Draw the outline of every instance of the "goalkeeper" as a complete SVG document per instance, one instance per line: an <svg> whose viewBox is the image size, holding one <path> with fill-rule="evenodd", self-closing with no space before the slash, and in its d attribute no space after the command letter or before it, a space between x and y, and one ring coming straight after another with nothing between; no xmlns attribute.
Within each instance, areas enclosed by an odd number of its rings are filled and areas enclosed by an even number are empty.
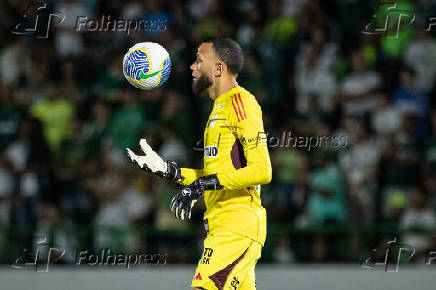
<svg viewBox="0 0 436 290"><path fill-rule="evenodd" d="M207 93L214 103L204 133L204 157L202 169L181 168L174 162L162 160L150 147L144 138L139 142L144 154L138 155L127 148L129 158L141 168L169 180L186 186L171 200L170 208L177 218L183 220L190 219L192 207L203 194L206 208L204 219L207 236L204 242L204 249L191 284L191 289L255 289L255 266L261 255L266 236L266 210L262 207L260 198L261 184L269 184L272 174L271 165L263 125L261 109L253 95L237 84L236 78L243 65L243 54L240 45L228 38L218 38L201 44L198 49L196 60L191 66L193 80L192 85L194 93L199 94Z"/></svg>

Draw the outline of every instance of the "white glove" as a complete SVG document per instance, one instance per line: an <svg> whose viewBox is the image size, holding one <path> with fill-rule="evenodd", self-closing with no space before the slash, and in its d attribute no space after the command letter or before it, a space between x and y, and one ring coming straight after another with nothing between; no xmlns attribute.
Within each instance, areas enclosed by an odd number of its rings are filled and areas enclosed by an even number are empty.
<svg viewBox="0 0 436 290"><path fill-rule="evenodd" d="M180 175L180 170L176 163L172 161L165 161L150 147L145 139L141 139L139 144L141 148L145 155L136 155L130 148L126 148L127 153L131 161L136 164L140 168L144 170L155 174L166 179L173 181L179 181L185 179Z"/></svg>
<svg viewBox="0 0 436 290"><path fill-rule="evenodd" d="M126 148L128 156L132 162L137 164L141 169L148 170L155 174L159 172L163 173L167 171L167 163L154 151L152 149L147 143L146 139L141 139L139 144L141 148L145 155L136 155L130 148Z"/></svg>

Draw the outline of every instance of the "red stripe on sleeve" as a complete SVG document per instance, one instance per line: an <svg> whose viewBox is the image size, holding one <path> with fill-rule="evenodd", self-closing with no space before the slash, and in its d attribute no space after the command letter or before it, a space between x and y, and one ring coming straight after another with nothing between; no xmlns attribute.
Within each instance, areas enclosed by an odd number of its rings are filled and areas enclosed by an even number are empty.
<svg viewBox="0 0 436 290"><path fill-rule="evenodd" d="M240 94L238 92L238 96L240 103L241 103L244 114L244 117L247 118L247 117L244 105L241 98Z"/></svg>
<svg viewBox="0 0 436 290"><path fill-rule="evenodd" d="M239 113L242 120L244 120L244 118L241 111L238 100L236 96L237 95L234 95L235 101L236 102Z"/></svg>
<svg viewBox="0 0 436 290"><path fill-rule="evenodd" d="M235 111L238 121L239 123L240 121L239 116L233 101L233 97L232 100L232 105Z"/></svg>

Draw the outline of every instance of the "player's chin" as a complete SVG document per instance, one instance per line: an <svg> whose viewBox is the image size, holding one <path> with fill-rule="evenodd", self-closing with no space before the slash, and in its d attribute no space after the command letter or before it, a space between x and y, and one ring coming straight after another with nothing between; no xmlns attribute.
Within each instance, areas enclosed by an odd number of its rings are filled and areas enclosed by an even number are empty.
<svg viewBox="0 0 436 290"><path fill-rule="evenodd" d="M205 94L206 90L206 89L201 88L197 87L193 84L192 86L192 90L195 95L201 96Z"/></svg>
<svg viewBox="0 0 436 290"><path fill-rule="evenodd" d="M212 84L209 79L205 78L207 77L201 76L203 77L194 77L192 83L192 89L194 93L195 94L200 95L204 93L211 85Z"/></svg>

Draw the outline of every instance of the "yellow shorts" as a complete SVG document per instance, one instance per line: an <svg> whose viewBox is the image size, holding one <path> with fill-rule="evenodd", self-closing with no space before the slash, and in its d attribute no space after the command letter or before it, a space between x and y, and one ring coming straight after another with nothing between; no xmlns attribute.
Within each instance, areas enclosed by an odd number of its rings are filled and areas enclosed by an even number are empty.
<svg viewBox="0 0 436 290"><path fill-rule="evenodd" d="M209 233L204 242L204 249L190 287L196 287L208 290L220 290L224 289L239 290L248 290L256 289L255 280L255 266L261 255L262 246L254 240L226 231L217 231L219 232Z"/></svg>

